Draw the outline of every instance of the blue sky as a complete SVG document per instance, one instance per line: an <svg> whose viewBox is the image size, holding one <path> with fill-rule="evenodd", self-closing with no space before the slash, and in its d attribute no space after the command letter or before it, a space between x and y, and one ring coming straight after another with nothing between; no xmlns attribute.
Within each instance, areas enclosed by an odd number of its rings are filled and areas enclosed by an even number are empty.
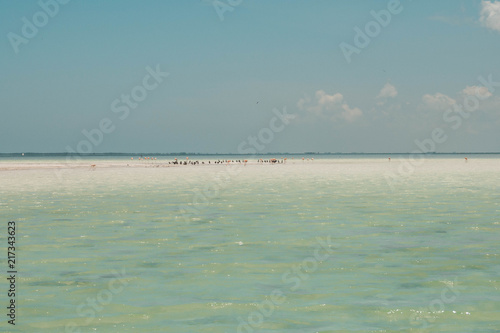
<svg viewBox="0 0 500 333"><path fill-rule="evenodd" d="M111 120L113 131L94 136L94 143L85 147L93 152L237 152L239 144L251 136L258 136L274 116L273 109L286 110L295 117L263 147L263 152L411 152L418 148L416 141L431 139L435 128L443 130L447 139L436 144L436 152L470 151L485 152L500 151L500 82L500 23L500 1L400 1L398 14L388 11L391 1L269 0L118 1L42 0L52 15L45 14L39 1L0 1L0 111L0 152L62 152L77 148L82 141L92 141L81 132L96 130L103 119ZM157 66L168 75L122 119L111 108L112 102L140 88L146 75ZM359 27L364 34L371 21L374 29L367 47L356 47L354 27ZM390 13L390 22L384 26L376 22L370 11ZM26 35L25 21L32 25L36 19L39 26L34 36ZM341 48L342 43L358 48L347 60ZM468 111L461 114L456 109L468 102ZM481 76L491 84L487 87L477 78ZM225 13L218 15L216 6Z"/></svg>

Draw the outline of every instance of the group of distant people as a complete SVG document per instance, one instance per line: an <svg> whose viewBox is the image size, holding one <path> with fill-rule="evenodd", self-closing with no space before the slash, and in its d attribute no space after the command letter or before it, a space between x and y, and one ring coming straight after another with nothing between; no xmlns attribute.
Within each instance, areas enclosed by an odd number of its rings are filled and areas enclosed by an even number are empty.
<svg viewBox="0 0 500 333"><path fill-rule="evenodd" d="M205 163L205 161L201 161L201 165L202 164L226 164L227 165L231 163L235 163L247 165L248 160L240 160L242 159L234 160L223 160L219 159L213 161L213 163L209 159L208 163ZM258 159L256 163L263 164L281 164L286 163L287 159L285 156L285 158L281 157L280 159L273 158L269 159ZM167 162L170 165L199 165L200 161L190 161L188 156L185 161L180 161L176 158L172 161ZM147 160L155 161L158 159L155 157L144 157L142 156L137 159L146 161ZM307 158L302 157L302 161L310 161L308 160L314 161L314 158ZM95 170L96 166L94 163L90 167L91 170ZM156 164L150 166L154 167L160 167L160 165ZM468 162L468 158L465 156L465 162ZM389 156L388 160L390 163L391 159ZM131 160L134 160L134 157L131 157ZM127 166L131 166L128 163ZM167 165L161 165L164 167Z"/></svg>
<svg viewBox="0 0 500 333"><path fill-rule="evenodd" d="M192 165L197 165L201 163L198 161L188 161L190 160L183 161L179 161L175 158L174 161L169 161L168 164L179 165L187 165L191 164ZM245 164L249 161L247 160L217 160L213 162L213 164L224 164L234 163ZM212 160L211 162L210 159L207 164L212 164ZM205 161L202 161L201 164L205 164Z"/></svg>
<svg viewBox="0 0 500 333"><path fill-rule="evenodd" d="M247 159L243 160L242 159L228 160L222 160L220 159L212 161L210 160L206 162L204 161L191 161L187 156L185 161L180 161L176 158L172 161L167 162L170 165L188 165L211 164L226 164L235 163L247 165L248 161ZM280 159L275 158L267 159L258 159L256 162L260 164L279 164L286 163L287 158L282 158ZM158 159L154 157L142 157L142 156L137 159L140 160L156 161ZM130 160L134 160L133 156Z"/></svg>

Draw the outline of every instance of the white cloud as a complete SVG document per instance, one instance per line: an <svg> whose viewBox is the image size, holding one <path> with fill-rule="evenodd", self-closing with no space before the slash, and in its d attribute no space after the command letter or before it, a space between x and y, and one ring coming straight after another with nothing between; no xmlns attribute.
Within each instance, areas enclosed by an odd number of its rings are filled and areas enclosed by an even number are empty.
<svg viewBox="0 0 500 333"><path fill-rule="evenodd" d="M341 114L341 117L347 121L350 122L352 122L356 120L362 116L363 115L362 111L358 108L350 108L347 104L343 104L342 107L343 111L344 110Z"/></svg>
<svg viewBox="0 0 500 333"><path fill-rule="evenodd" d="M470 96L475 96L481 98L487 98L492 96L492 95L486 87L482 86L467 86L466 88L462 90L462 94Z"/></svg>
<svg viewBox="0 0 500 333"><path fill-rule="evenodd" d="M427 94L422 97L422 100L425 106L430 109L435 110L444 110L457 103L456 102L456 101L448 96L444 94L440 93L436 93L433 95Z"/></svg>
<svg viewBox="0 0 500 333"><path fill-rule="evenodd" d="M500 1L492 1L494 2L482 0L481 2L480 21L482 25L489 29L499 31L500 33Z"/></svg>
<svg viewBox="0 0 500 333"><path fill-rule="evenodd" d="M430 94L423 95L422 99L424 108L428 110L444 111L457 104L464 105L467 101L469 96L473 96L477 100L481 102L481 109L484 110L495 109L495 99L489 98L493 96L491 92L486 87L473 85L474 86L467 86L456 95L456 100L444 94L438 92L432 95Z"/></svg>
<svg viewBox="0 0 500 333"><path fill-rule="evenodd" d="M338 107L338 105L342 103L343 99L343 95L339 93L337 93L333 95L328 95L325 91L321 90L320 90L315 93L315 96L317 101L317 105L316 107L320 112L324 110L333 110Z"/></svg>
<svg viewBox="0 0 500 333"><path fill-rule="evenodd" d="M329 117L335 121L341 119L349 122L353 122L362 116L363 112L358 108L352 108L345 102L342 94L338 93L331 95L327 94L324 90L319 90L315 92L315 97L313 101L308 97L301 98L298 102L297 105L299 109L304 110L311 114L322 117Z"/></svg>
<svg viewBox="0 0 500 333"><path fill-rule="evenodd" d="M389 83L386 83L384 87L381 90L377 98L393 98L397 96L398 94L398 93L395 87Z"/></svg>

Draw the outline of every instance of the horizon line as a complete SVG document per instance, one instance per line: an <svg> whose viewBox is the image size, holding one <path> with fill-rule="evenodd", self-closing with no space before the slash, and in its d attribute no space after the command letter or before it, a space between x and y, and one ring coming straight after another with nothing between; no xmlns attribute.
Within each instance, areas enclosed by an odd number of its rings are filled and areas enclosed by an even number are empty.
<svg viewBox="0 0 500 333"><path fill-rule="evenodd" d="M18 156L16 155L24 156L29 155L33 156L40 155L51 156L49 155L58 156L98 156L117 155L121 156L140 155L174 156L177 155L181 156L192 155L237 155L246 156L269 155L423 155L446 154L450 155L459 154L500 154L500 150L499 152L272 152L253 154L229 153L211 153L189 152L174 152L170 153L150 152L115 152L93 153L83 153L61 152L14 152L6 153L0 152L0 156Z"/></svg>

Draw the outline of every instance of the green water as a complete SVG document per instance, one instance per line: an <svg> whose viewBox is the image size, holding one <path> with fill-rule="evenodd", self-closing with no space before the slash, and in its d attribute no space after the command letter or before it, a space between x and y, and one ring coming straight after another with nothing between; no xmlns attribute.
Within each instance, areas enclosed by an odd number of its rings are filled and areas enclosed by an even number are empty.
<svg viewBox="0 0 500 333"><path fill-rule="evenodd" d="M31 160L29 167L16 171L23 162L18 160L0 160L0 189L1 243L7 248L7 221L15 220L17 224L17 315L15 328L7 324L8 317L3 315L0 330L8 332L435 332L496 332L500 329L499 258L500 224L500 156L474 157L465 162L463 157L433 157L407 174L399 175L398 170L405 158L360 157L317 159L303 162L298 157L278 165L209 165L166 167L168 158L158 159L158 167L123 158L93 160L89 158L58 173L52 165L66 161ZM1 306L7 306L6 255L1 260ZM98 164L95 170L88 168L90 163Z"/></svg>

